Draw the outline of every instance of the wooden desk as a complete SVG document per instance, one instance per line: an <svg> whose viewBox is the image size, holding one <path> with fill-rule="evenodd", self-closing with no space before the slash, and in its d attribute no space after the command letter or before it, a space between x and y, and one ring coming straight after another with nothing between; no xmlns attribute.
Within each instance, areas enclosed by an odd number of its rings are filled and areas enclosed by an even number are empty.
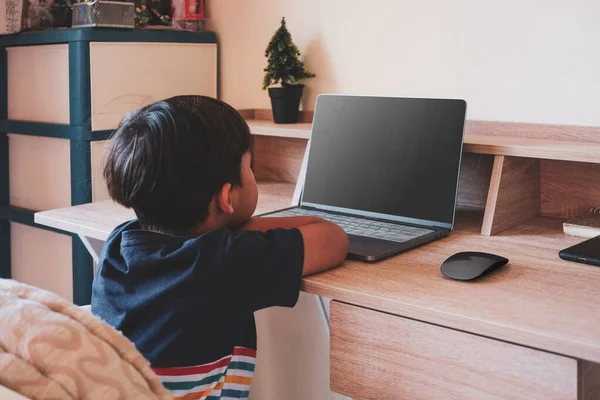
<svg viewBox="0 0 600 400"><path fill-rule="evenodd" d="M35 223L77 234L97 264L99 257L104 242L115 227L127 221L135 218L135 213L108 200L99 202L35 213ZM261 214L269 211L288 207L294 194L295 185L284 182L259 181L258 186L260 195L255 214Z"/></svg>
<svg viewBox="0 0 600 400"><path fill-rule="evenodd" d="M77 206L35 213L35 222L41 224L73 233L89 238L105 241L114 228L122 223L135 218L134 212L118 205L109 200ZM294 184L278 182L270 182L258 182L260 196L255 214L261 214L273 210L289 207L294 190Z"/></svg>
<svg viewBox="0 0 600 400"><path fill-rule="evenodd" d="M358 398L381 398L368 393L385 393L396 398L548 398L577 398L577 375L587 371L596 381L588 382L596 392L579 398L600 399L598 365L574 360L600 361L600 268L561 261L557 251L582 240L563 235L560 221L547 218L536 219L491 238L479 235L480 215L459 215L457 229L449 237L382 262L370 265L349 261L341 268L304 279L302 290L334 299L331 308L331 374L332 390ZM472 283L452 281L440 275L439 266L449 255L466 250L492 252L511 258L508 266ZM347 380L350 375L371 375L369 379ZM389 371L393 371L397 379L390 379Z"/></svg>
<svg viewBox="0 0 600 400"><path fill-rule="evenodd" d="M302 289L307 292L331 298L331 386L334 391L359 399L600 399L600 268L567 262L558 259L558 251L581 240L563 235L560 218L590 205L600 192L600 180L589 172L599 171L597 154L584 148L596 149L598 144L582 145L542 137L524 140L490 135L479 140L470 139L465 147L468 156L463 164L469 169L461 171L459 203L475 210L458 212L455 231L447 238L375 264L348 262L336 269L303 279ZM256 123L250 126L254 133L255 173L259 178L274 179L291 183L260 183L258 213L287 206L294 191L293 177L298 176L306 137L293 137L289 130L278 136L278 128L265 123ZM95 252L113 228L133 215L108 201L36 214L36 222L79 234L97 242L87 248ZM507 266L475 282L457 282L444 278L439 271L440 264L450 255L466 249L501 254L511 259ZM587 190L570 189L568 183L582 176L586 178Z"/></svg>
<svg viewBox="0 0 600 400"><path fill-rule="evenodd" d="M389 398L441 398L455 390L456 398L483 398L500 393L500 398L577 398L577 380L586 371L593 375L598 372L596 365L582 361L600 363L600 268L561 261L556 254L559 250L581 240L563 235L559 220L547 218L536 219L492 237L480 236L481 213L460 213L457 218L457 228L449 237L379 263L346 262L342 267L303 280L303 291L331 298L331 368L332 390L357 398L387 398L380 393L387 393ZM36 222L104 241L114 227L132 217L132 213L111 202L101 202L35 214ZM487 251L504 255L511 259L509 265L475 282L467 283L448 280L439 273L439 265L450 255L463 250ZM292 196L293 185L277 183L260 183L259 213L287 206ZM429 377L415 375L411 368L423 368ZM410 382L399 379L403 370ZM475 365L484 369L480 372L472 371ZM442 382L431 386L431 380L437 379ZM390 380L390 373L398 379ZM347 379L356 374L357 379Z"/></svg>

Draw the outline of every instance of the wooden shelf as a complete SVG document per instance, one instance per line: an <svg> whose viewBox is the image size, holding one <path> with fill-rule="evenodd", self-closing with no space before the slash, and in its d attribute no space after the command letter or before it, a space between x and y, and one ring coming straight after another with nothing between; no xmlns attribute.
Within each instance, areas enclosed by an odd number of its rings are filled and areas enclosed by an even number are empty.
<svg viewBox="0 0 600 400"><path fill-rule="evenodd" d="M597 196L600 191L600 181L597 177L600 169L600 128L492 122L484 121L467 121L464 140L464 153L458 202L461 207L485 209L486 213L481 230L482 235L493 235L540 215L564 218L569 218L592 207L598 207ZM257 178L269 180L294 182L298 176L312 127L310 123L288 124L275 124L271 121L251 118L256 116L255 112L247 116L252 133L256 135L253 147L253 167ZM577 186L572 182L581 182Z"/></svg>
<svg viewBox="0 0 600 400"><path fill-rule="evenodd" d="M465 152L483 154L511 156L541 159L572 161L595 163L600 163L600 143L588 143L547 139L539 139L484 135L469 135L465 135Z"/></svg>
<svg viewBox="0 0 600 400"><path fill-rule="evenodd" d="M510 136L485 134L473 134L468 131L472 129L468 125L464 140L466 153L512 156L541 159L600 163L600 143L571 141L541 138L527 138ZM310 139L312 124L308 123L288 124L276 124L272 121L262 120L247 120L251 133L255 135L304 139Z"/></svg>
<svg viewBox="0 0 600 400"><path fill-rule="evenodd" d="M309 139L311 134L312 124L310 123L284 124L275 124L274 122L265 120L247 120L248 125L252 134L255 135L280 137L306 139Z"/></svg>

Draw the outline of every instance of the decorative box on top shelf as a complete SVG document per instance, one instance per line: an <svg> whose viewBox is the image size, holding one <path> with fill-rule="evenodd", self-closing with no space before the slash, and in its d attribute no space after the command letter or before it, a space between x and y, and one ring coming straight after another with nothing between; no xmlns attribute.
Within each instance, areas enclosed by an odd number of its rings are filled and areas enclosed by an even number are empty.
<svg viewBox="0 0 600 400"><path fill-rule="evenodd" d="M587 212L582 213L573 218L568 220L563 223L563 230L565 234L578 237L587 238L592 238L600 235L600 208L592 208Z"/></svg>
<svg viewBox="0 0 600 400"><path fill-rule="evenodd" d="M73 5L73 16L72 27L95 27L118 28L135 28L135 6L134 2L128 1L119 1L98 0L91 2L78 3Z"/></svg>
<svg viewBox="0 0 600 400"><path fill-rule="evenodd" d="M22 28L22 24L23 0L5 0L0 2L0 34L11 34L20 32Z"/></svg>

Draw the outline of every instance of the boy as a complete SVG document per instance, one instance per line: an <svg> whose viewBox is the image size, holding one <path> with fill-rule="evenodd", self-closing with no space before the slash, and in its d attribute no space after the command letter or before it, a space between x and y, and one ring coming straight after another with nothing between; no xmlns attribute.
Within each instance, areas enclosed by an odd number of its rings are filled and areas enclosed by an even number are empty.
<svg viewBox="0 0 600 400"><path fill-rule="evenodd" d="M205 399L248 398L256 353L256 333L253 312L272 306L294 307L299 295L301 276L332 268L345 260L348 244L347 236L340 227L317 218L253 218L258 194L255 179L250 166L250 133L247 124L233 108L219 100L200 96L180 96L150 105L125 118L113 138L104 173L111 199L135 211L137 218L116 228L105 244L93 286L92 312L122 332L133 342L149 362L165 386L176 399Z"/></svg>

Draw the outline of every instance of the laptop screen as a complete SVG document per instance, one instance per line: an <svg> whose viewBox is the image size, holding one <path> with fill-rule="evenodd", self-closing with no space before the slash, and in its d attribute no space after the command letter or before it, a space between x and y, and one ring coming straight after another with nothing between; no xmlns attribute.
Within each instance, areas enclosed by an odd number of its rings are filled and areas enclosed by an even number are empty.
<svg viewBox="0 0 600 400"><path fill-rule="evenodd" d="M453 223L465 121L466 103L462 100L369 97L335 95L320 95L317 101L302 200L302 205L368 216L394 219L400 221L417 223L434 222L439 226L451 227Z"/></svg>

